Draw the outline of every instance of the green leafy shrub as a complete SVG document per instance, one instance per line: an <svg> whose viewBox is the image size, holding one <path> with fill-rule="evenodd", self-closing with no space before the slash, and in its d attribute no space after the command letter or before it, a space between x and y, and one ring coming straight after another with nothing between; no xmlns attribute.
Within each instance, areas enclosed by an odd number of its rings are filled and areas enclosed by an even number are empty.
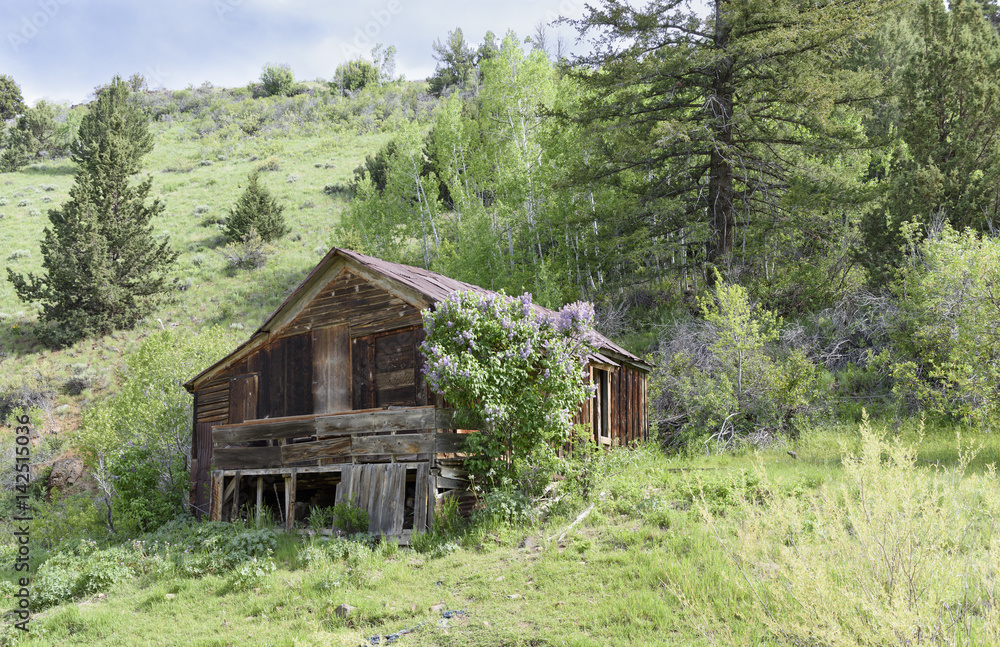
<svg viewBox="0 0 1000 647"><path fill-rule="evenodd" d="M531 500L524 493L517 490L495 488L484 493L475 512L472 522L489 526L497 525L515 527L523 526L534 522L535 518ZM446 527L450 524L446 521L440 524Z"/></svg>
<svg viewBox="0 0 1000 647"><path fill-rule="evenodd" d="M213 328L196 335L169 330L148 335L136 351L127 355L118 375L121 381L117 394L87 409L74 439L76 447L99 487L107 516L109 529L114 530L114 511L122 510L132 531L148 530L181 511L182 493L190 487L185 458L190 453L192 404L190 396L182 387L182 381L222 356L231 346L231 333L221 328ZM118 500L123 494L137 499L135 504ZM130 458L141 459L141 464L131 465Z"/></svg>
<svg viewBox="0 0 1000 647"><path fill-rule="evenodd" d="M274 562L270 559L259 559L254 557L249 560L244 561L235 566L227 580L228 587L239 592L262 587L268 576L276 570Z"/></svg>
<svg viewBox="0 0 1000 647"><path fill-rule="evenodd" d="M592 390L584 384L586 356L592 349L590 322L593 318L593 307L587 303L575 303L564 307L551 319L538 313L528 293L515 299L502 294L483 294L469 291L456 293L422 313L426 338L421 347L428 385L456 407L456 425L480 431L469 436L465 446L470 455L467 464L476 484L486 489L513 484L530 496L549 483L560 462L555 450L569 440L572 428L571 417Z"/></svg>
<svg viewBox="0 0 1000 647"><path fill-rule="evenodd" d="M255 559L259 562L272 558L278 545L277 537L271 528L249 529L233 524L218 522L198 522L190 517L180 517L165 524L155 531L144 536L149 552L162 552L172 561L178 571L193 577L229 572L239 564Z"/></svg>
<svg viewBox="0 0 1000 647"><path fill-rule="evenodd" d="M34 590L34 602L41 608L49 607L67 600L88 596L104 591L135 576L137 563L143 558L128 547L120 546L99 550L93 541L83 540L73 548L61 550L50 556L38 569L37 577L33 580Z"/></svg>
<svg viewBox="0 0 1000 647"><path fill-rule="evenodd" d="M104 540L109 534L95 502L89 495L78 493L65 495L54 489L50 491L48 501L40 499L32 502L32 541L35 545L48 549L57 548L61 543L91 539Z"/></svg>
<svg viewBox="0 0 1000 647"><path fill-rule="evenodd" d="M378 85L379 81L379 69L372 63L362 58L358 58L339 65L336 69L332 85L342 91L351 92L357 91L366 87Z"/></svg>
<svg viewBox="0 0 1000 647"><path fill-rule="evenodd" d="M326 507L310 506L310 510L308 518L308 524L310 528L316 530L328 528L332 525L334 516L332 507Z"/></svg>
<svg viewBox="0 0 1000 647"><path fill-rule="evenodd" d="M188 480L186 462L183 456L173 455L168 470L168 478L163 473L163 466L149 447L128 445L110 461L110 471L118 496L114 505L120 531L132 535L154 530L182 512L182 506Z"/></svg>
<svg viewBox="0 0 1000 647"><path fill-rule="evenodd" d="M274 250L264 241L255 229L251 228L241 239L227 244L220 252L231 271L246 270L255 270L263 268L267 263L268 259L274 254Z"/></svg>
<svg viewBox="0 0 1000 647"><path fill-rule="evenodd" d="M288 64L266 64L262 70L260 77L260 81L264 92L266 96L291 96L295 91L295 85L294 74Z"/></svg>
<svg viewBox="0 0 1000 647"><path fill-rule="evenodd" d="M652 405L659 411L661 439L667 447L677 448L697 438L707 438L728 449L741 442L765 444L778 435L792 433L797 419L812 412L823 403L817 387L818 370L801 350L783 352L777 345L781 322L773 313L753 306L745 289L737 284L728 285L718 281L711 299L701 301L703 321L675 328L673 339L666 344L651 380Z"/></svg>
<svg viewBox="0 0 1000 647"><path fill-rule="evenodd" d="M1000 285L1000 241L968 231L961 235L946 224L940 232L917 244L916 227L906 232L912 248L911 262L903 269L897 291L901 313L894 337L897 360L893 367L897 394L904 399L912 398L934 411L944 413L986 429L995 429L1000 420L1000 307L995 286Z"/></svg>
<svg viewBox="0 0 1000 647"><path fill-rule="evenodd" d="M284 208L259 181L259 172L252 172L248 178L248 185L231 210L225 224L224 235L231 241L241 241L255 229L262 242L270 242L286 235L290 231L284 220L283 212Z"/></svg>
<svg viewBox="0 0 1000 647"><path fill-rule="evenodd" d="M342 502L334 505L330 510L332 518L332 526L349 535L365 532L367 532L369 525L369 516L366 510L356 505L353 500L349 502Z"/></svg>

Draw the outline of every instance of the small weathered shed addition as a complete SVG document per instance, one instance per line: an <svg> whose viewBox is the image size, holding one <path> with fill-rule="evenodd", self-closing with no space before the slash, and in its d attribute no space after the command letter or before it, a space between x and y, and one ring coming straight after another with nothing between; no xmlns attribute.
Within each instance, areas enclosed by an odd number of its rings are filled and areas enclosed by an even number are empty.
<svg viewBox="0 0 1000 647"><path fill-rule="evenodd" d="M468 483L461 452L464 430L455 430L443 399L429 390L422 375L419 346L424 336L420 312L460 290L489 291L436 273L334 248L253 335L232 353L184 384L194 396L190 500L197 516L232 520L243 512L266 507L290 525L308 513L309 505L326 506L349 500L369 511L370 531L401 537L430 528L436 504L445 496L465 497ZM650 366L600 335L597 352L590 358L590 376L597 389L576 416L576 422L590 424L598 444L628 444L647 437L646 375Z"/></svg>

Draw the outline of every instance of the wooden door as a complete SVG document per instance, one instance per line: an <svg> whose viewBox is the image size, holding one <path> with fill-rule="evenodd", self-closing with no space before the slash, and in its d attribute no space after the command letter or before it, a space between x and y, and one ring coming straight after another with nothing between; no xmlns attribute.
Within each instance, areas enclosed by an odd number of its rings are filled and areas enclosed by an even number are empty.
<svg viewBox="0 0 1000 647"><path fill-rule="evenodd" d="M257 374L249 374L231 378L229 390L229 424L237 424L257 417L258 380Z"/></svg>
<svg viewBox="0 0 1000 647"><path fill-rule="evenodd" d="M426 382L421 371L422 361L418 348L424 337L423 328L408 328L359 337L353 339L353 409L395 406L420 406L428 403Z"/></svg>
<svg viewBox="0 0 1000 647"><path fill-rule="evenodd" d="M312 332L313 380L313 412L317 414L342 412L352 410L352 364L351 343L348 324L344 324L316 329Z"/></svg>

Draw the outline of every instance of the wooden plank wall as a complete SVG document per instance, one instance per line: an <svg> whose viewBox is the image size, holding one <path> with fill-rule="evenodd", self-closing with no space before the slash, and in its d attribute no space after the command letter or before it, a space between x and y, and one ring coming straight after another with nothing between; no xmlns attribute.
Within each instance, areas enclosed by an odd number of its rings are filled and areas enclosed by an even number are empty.
<svg viewBox="0 0 1000 647"><path fill-rule="evenodd" d="M450 421L449 412L424 408L413 410L389 411L340 415L313 419L309 418L219 427L213 431L214 449L213 467L217 469L248 469L315 466L329 464L329 460L336 462L359 460L374 462L407 462L426 461L429 455L455 454L462 451L468 435L441 431L412 431L448 428ZM248 446L240 443L256 443L262 440L278 440L307 436L318 437L318 440L270 446ZM397 428L408 430L398 434L385 432ZM341 420L347 424L337 425Z"/></svg>
<svg viewBox="0 0 1000 647"><path fill-rule="evenodd" d="M646 440L648 435L648 424L646 406L646 378L644 373L623 365L610 373L611 429L612 444L623 446L633 442ZM572 419L573 424L585 424L591 427L593 439L598 442L597 431L594 425L595 399L592 397L585 400Z"/></svg>
<svg viewBox="0 0 1000 647"><path fill-rule="evenodd" d="M346 465L341 468L340 484L336 487L335 504L351 502L369 512L369 532L376 534L399 535L404 528L407 471L415 471L412 531L423 532L429 529L433 515L433 507L436 497L427 462L415 465L385 463L368 465Z"/></svg>
<svg viewBox="0 0 1000 647"><path fill-rule="evenodd" d="M404 327L422 325L419 310L382 288L344 269L282 330L281 334L297 334L319 327L342 323L350 323L352 338Z"/></svg>
<svg viewBox="0 0 1000 647"><path fill-rule="evenodd" d="M256 418L257 408L258 374L234 376L230 381L229 398L229 423L233 424Z"/></svg>
<svg viewBox="0 0 1000 647"><path fill-rule="evenodd" d="M198 392L196 415L196 423L209 422L214 422L218 424L224 424L228 422L229 414L229 375L227 374L204 385Z"/></svg>
<svg viewBox="0 0 1000 647"><path fill-rule="evenodd" d="M410 328L403 330L386 332L354 338L352 342L352 373L353 391L352 404L354 409L395 406L422 406L428 404L428 394L424 377L421 371L423 361L418 348L424 337L423 328Z"/></svg>
<svg viewBox="0 0 1000 647"><path fill-rule="evenodd" d="M309 414L313 412L312 341L312 333L304 333L275 339L270 343L263 380L269 393L269 407L265 417L282 417Z"/></svg>
<svg viewBox="0 0 1000 647"><path fill-rule="evenodd" d="M196 424L192 448L192 460L190 469L192 482L192 490L190 494L190 501L195 510L195 515L207 514L210 495L209 486L209 476L213 454L212 431L213 422Z"/></svg>
<svg viewBox="0 0 1000 647"><path fill-rule="evenodd" d="M351 345L349 324L334 325L312 330L313 372L313 413L330 413L350 410L352 406L351 388L352 384Z"/></svg>
<svg viewBox="0 0 1000 647"><path fill-rule="evenodd" d="M611 397L611 423L613 443L624 446L645 440L647 436L646 427L645 377L642 373L627 366L622 366L611 373L610 393Z"/></svg>

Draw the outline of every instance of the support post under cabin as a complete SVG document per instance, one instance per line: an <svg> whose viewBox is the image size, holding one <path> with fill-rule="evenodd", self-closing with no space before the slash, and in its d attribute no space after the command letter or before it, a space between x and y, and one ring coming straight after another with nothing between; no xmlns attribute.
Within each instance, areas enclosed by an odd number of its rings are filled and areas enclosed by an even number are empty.
<svg viewBox="0 0 1000 647"><path fill-rule="evenodd" d="M295 515L294 509L295 505L297 480L297 470L292 468L291 474L285 478L286 490L285 494L286 504L286 529L291 531L294 527Z"/></svg>
<svg viewBox="0 0 1000 647"><path fill-rule="evenodd" d="M258 529L261 527L262 519L263 488L263 476L258 476L256 480L256 526Z"/></svg>
<svg viewBox="0 0 1000 647"><path fill-rule="evenodd" d="M210 501L210 508L209 519L212 521L221 521L221 514L223 491L223 479L222 472L217 470L212 472L212 487Z"/></svg>
<svg viewBox="0 0 1000 647"><path fill-rule="evenodd" d="M237 521L239 518L240 490L241 484L241 471L236 471L233 481L234 485L232 509L229 516L231 521Z"/></svg>

